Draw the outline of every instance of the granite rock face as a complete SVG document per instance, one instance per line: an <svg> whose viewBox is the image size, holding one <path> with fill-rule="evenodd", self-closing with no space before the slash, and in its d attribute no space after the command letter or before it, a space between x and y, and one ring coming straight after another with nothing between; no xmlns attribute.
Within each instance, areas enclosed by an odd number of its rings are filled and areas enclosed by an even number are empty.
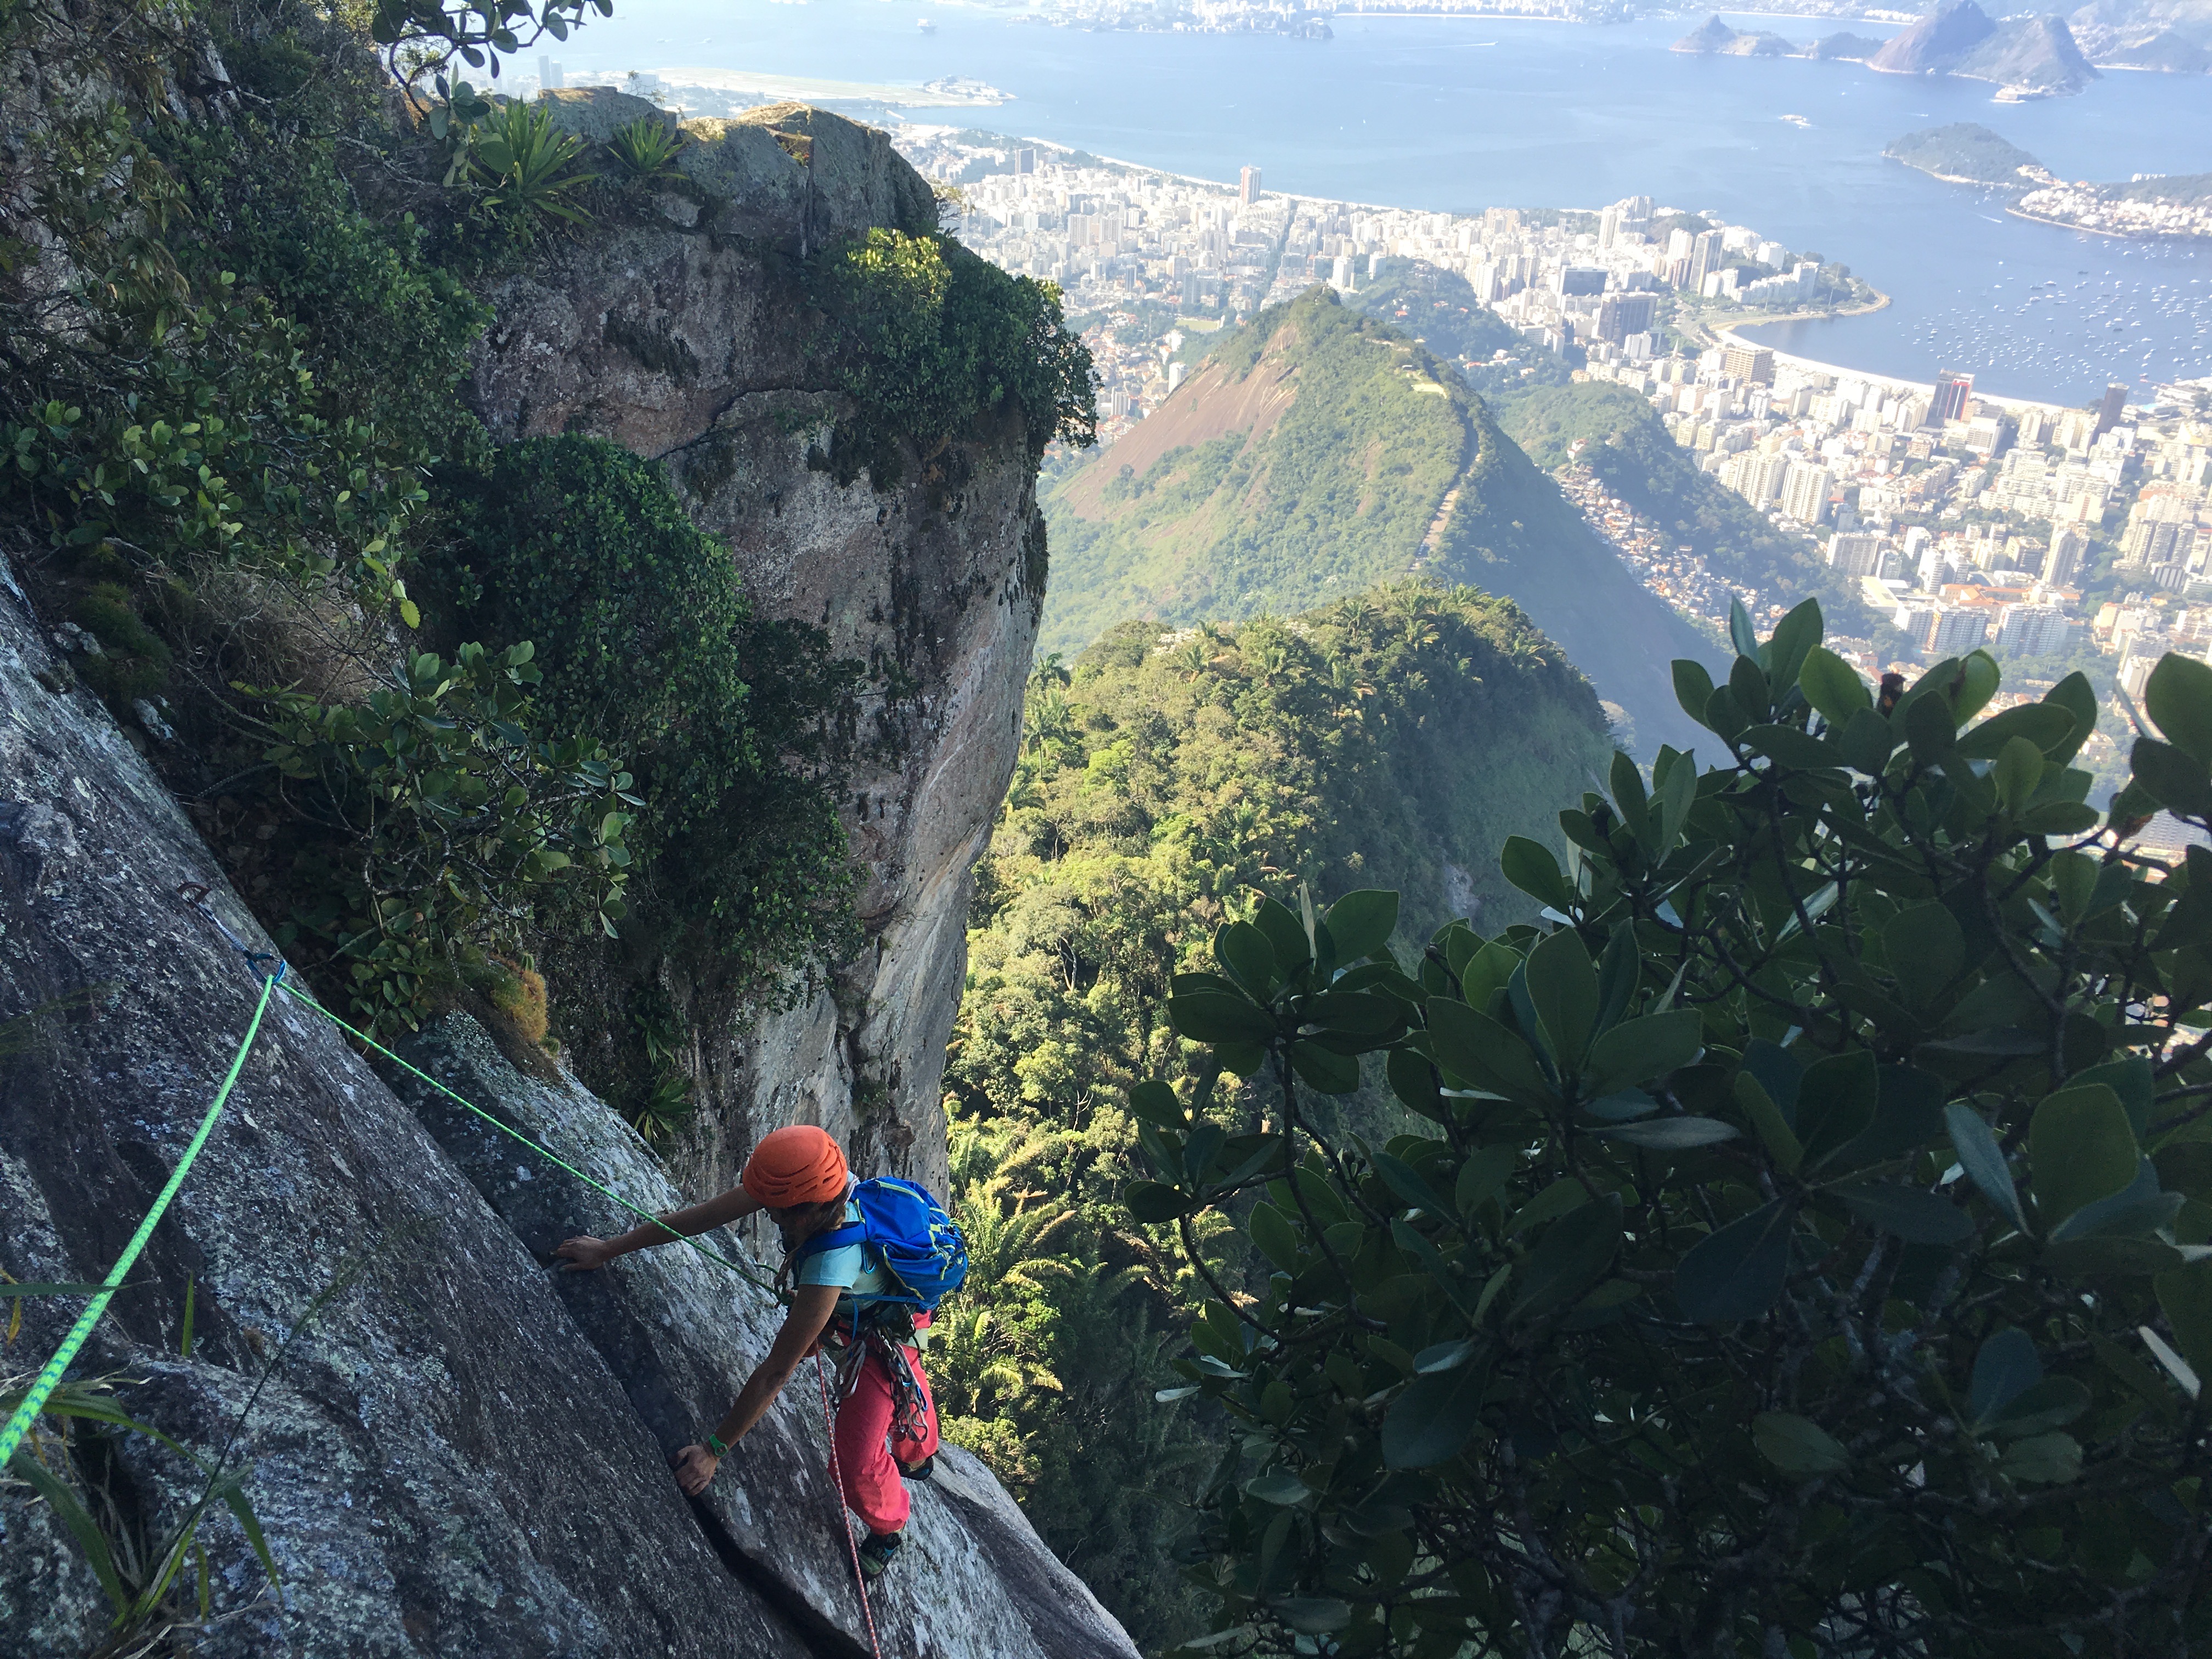
<svg viewBox="0 0 2212 1659"><path fill-rule="evenodd" d="M665 1460L722 1407L774 1328L768 1299L685 1250L630 1258L592 1278L555 1277L535 1256L577 1226L617 1224L611 1206L416 1083L404 1103L312 1010L278 993L220 1126L73 1375L115 1377L126 1410L204 1453L231 1434L284 1584L270 1595L240 1527L224 1512L204 1524L216 1618L198 1650L215 1656L849 1656L866 1651L811 1390L794 1387L698 1505L684 1498ZM180 1153L250 1020L258 984L239 955L177 896L180 884L210 883L215 910L256 950L270 948L177 806L90 693L70 688L20 599L0 590L0 1267L19 1280L98 1279L115 1257ZM981 1467L957 1452L917 1500L912 1543L878 1601L888 1650L920 1659L1027 1655L1134 1659L1125 1635L1042 1546ZM465 1018L453 1018L416 1043L416 1063L558 1147L633 1202L663 1205L675 1195L647 1152L614 1114L574 1085L525 1079ZM106 1624L106 1604L79 1554L21 1486L0 1486L0 1629L9 1656L84 1654ZM157 1536L194 1493L186 1467L143 1436L119 1443L108 1482ZM80 1304L32 1299L7 1368L33 1370ZM192 1353L179 1352L186 1284L198 1285Z"/></svg>
<svg viewBox="0 0 2212 1659"><path fill-rule="evenodd" d="M823 629L835 652L871 665L860 762L844 814L865 881L859 904L867 943L825 992L740 1030L702 1032L689 1065L702 1109L669 1158L681 1184L696 1194L726 1186L758 1134L790 1121L818 1121L846 1142L856 1164L942 1188L946 1179L940 1095L943 1051L961 988L970 872L1010 775L1043 584L1043 533L1024 441L1011 418L878 489L866 474L844 487L808 461L839 409L821 362L811 358L798 262L872 227L933 230L937 213L927 185L877 131L797 104L685 124L680 178L659 197L659 222L579 239L491 295L499 318L477 354L471 398L499 441L568 431L591 432L663 463L697 524L727 542L757 610ZM635 118L670 119L642 100L597 88L556 94L557 120L588 137Z"/></svg>

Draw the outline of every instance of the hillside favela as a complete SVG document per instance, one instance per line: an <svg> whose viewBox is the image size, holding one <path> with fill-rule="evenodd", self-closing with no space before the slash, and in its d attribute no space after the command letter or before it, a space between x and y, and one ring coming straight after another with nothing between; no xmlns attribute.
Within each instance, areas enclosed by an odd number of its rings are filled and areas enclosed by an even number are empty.
<svg viewBox="0 0 2212 1659"><path fill-rule="evenodd" d="M2212 1643L2212 0L2118 0L2014 16L1967 1L1774 0L1759 14L1665 11L1630 0L0 0L0 1659L2190 1659Z"/></svg>

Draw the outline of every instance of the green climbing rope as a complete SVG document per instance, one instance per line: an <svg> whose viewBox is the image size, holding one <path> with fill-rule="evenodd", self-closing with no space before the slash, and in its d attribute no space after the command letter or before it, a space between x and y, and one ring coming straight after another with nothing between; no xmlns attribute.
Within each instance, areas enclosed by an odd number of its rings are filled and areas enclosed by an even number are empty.
<svg viewBox="0 0 2212 1659"><path fill-rule="evenodd" d="M60 1381L142 1251L211 1133L254 1042L273 991L282 977L281 971L265 977L252 1019L221 1085L191 1139L155 1202L98 1291L15 1409L0 1435L0 1468L4 1468L14 1456L30 1426Z"/></svg>
<svg viewBox="0 0 2212 1659"><path fill-rule="evenodd" d="M662 1225L672 1239L687 1243L704 1258L731 1271L772 1297L778 1294L776 1285L706 1246L697 1237L680 1234L661 1224L656 1215L622 1197L515 1127L479 1107L332 1012L307 993L286 981L283 988L298 1001L453 1101L537 1153L617 1205L643 1220Z"/></svg>
<svg viewBox="0 0 2212 1659"><path fill-rule="evenodd" d="M672 1237L688 1243L704 1258L730 1271L772 1297L779 1294L776 1285L709 1248L696 1236L682 1235L659 1223L657 1216L612 1191L517 1128L472 1103L322 1006L312 995L292 984L281 968L264 976L261 994L231 1065L186 1150L122 1255L0 1431L0 1468L4 1468L125 1280L210 1137L256 1039L272 993L281 986L293 999L633 1215L663 1226Z"/></svg>

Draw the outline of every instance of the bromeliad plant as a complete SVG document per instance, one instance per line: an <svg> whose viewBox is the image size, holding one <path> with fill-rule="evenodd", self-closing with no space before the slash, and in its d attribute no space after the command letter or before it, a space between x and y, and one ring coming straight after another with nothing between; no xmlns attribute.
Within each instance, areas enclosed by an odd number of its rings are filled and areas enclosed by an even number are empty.
<svg viewBox="0 0 2212 1659"><path fill-rule="evenodd" d="M2212 667L2170 656L2151 678L2131 784L2101 819L2073 762L2097 715L2081 677L1984 720L1999 674L1982 653L1872 693L1830 652L1809 601L1759 642L1739 609L1728 684L1678 663L1677 691L1725 759L1701 774L1692 755L1663 749L1649 775L1618 757L1608 790L1561 814L1571 862L1516 837L1503 866L1545 913L1491 939L1454 922L1406 969L1387 953L1395 898L1355 892L1322 914L1269 902L1216 938L1217 974L1182 975L1169 1006L1177 1029L1258 1089L1272 1116L1241 1135L1217 1122L1208 1090L1144 1085L1131 1099L1155 1176L1127 1192L1139 1218L1174 1221L1212 1288L1185 1372L1236 1424L1208 1492L1194 1576L1220 1600L1208 1653L2035 1656L2188 1655L2212 1642L2207 1376L2212 1353L2212 855L2161 864L2124 844L2154 805L2212 823ZM1380 1054L1391 1093L1426 1126L1382 1143L1316 1131L1312 1097L1358 1090L1360 1054ZM1213 1208L1238 1218L1255 1254L1243 1286L1196 1253L1192 1219Z"/></svg>

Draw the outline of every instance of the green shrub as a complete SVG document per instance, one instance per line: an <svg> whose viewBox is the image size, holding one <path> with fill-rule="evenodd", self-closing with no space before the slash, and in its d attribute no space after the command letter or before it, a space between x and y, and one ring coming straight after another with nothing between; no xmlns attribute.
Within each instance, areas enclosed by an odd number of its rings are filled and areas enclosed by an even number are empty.
<svg viewBox="0 0 2212 1659"><path fill-rule="evenodd" d="M980 419L1008 403L1022 422L1033 463L1056 438L1082 447L1095 439L1097 382L1087 349L1064 328L1057 288L1003 272L945 235L919 235L879 228L821 255L812 272L812 289L830 322L817 345L854 406L838 422L823 462L842 485L866 469L876 489L890 489L902 475L902 440L929 466Z"/></svg>
<svg viewBox="0 0 2212 1659"><path fill-rule="evenodd" d="M1169 1007L1180 1035L1266 1089L1268 1120L1225 1123L1208 1090L1147 1082L1131 1094L1153 1177L1127 1190L1136 1216L1182 1229L1218 1210L1249 1239L1254 1268L1189 1254L1214 1291L1181 1369L1233 1426L1206 1503L1202 1580L1218 1599L1219 1651L1646 1656L1942 1655L1949 1659L2051 1659L2204 1649L2212 1309L2212 857L2161 864L2125 844L2155 805L2212 825L2212 668L2169 656L2152 676L2131 784L2101 824L2074 760L2098 713L2080 678L1984 720L1998 669L1979 652L1873 696L1821 637L1810 601L1758 642L1739 607L1728 684L1676 664L1683 706L1714 734L1720 767L1665 749L1649 774L1618 756L1607 788L1559 815L1575 856L1509 839L1501 865L1547 918L1487 939L1455 922L1405 969L1387 953L1395 896L1354 892L1322 914L1273 903L1216 935L1217 972L1180 976ZM1359 1086L1364 1054L1424 1127L1379 1143L1316 1130L1316 1103Z"/></svg>
<svg viewBox="0 0 2212 1659"><path fill-rule="evenodd" d="M458 538L441 570L459 631L505 644L531 639L545 653L539 706L561 729L587 732L629 760L644 803L630 840L641 862L629 933L637 950L671 952L750 989L842 952L849 943L851 877L834 787L839 722L855 678L853 665L832 663L820 637L754 619L726 550L692 525L655 465L604 441L568 434L505 447L482 473L447 476Z"/></svg>
<svg viewBox="0 0 2212 1659"><path fill-rule="evenodd" d="M552 125L551 111L542 104L508 99L483 120L466 129L470 178L483 190L482 206L498 216L523 222L556 220L579 226L589 222L592 216L572 199L575 192L593 182L598 176L580 167L581 142Z"/></svg>
<svg viewBox="0 0 2212 1659"><path fill-rule="evenodd" d="M526 641L495 653L475 643L462 645L450 664L427 652L410 658L404 684L373 692L362 705L325 705L300 693L267 693L277 794L293 814L300 847L290 873L299 908L279 942L320 947L330 967L351 977L357 1013L375 1031L416 1028L437 999L489 950L516 951L532 929L589 925L611 936L622 914L631 858L624 839L638 803L630 776L595 743L536 736L540 723L529 691L542 675Z"/></svg>

